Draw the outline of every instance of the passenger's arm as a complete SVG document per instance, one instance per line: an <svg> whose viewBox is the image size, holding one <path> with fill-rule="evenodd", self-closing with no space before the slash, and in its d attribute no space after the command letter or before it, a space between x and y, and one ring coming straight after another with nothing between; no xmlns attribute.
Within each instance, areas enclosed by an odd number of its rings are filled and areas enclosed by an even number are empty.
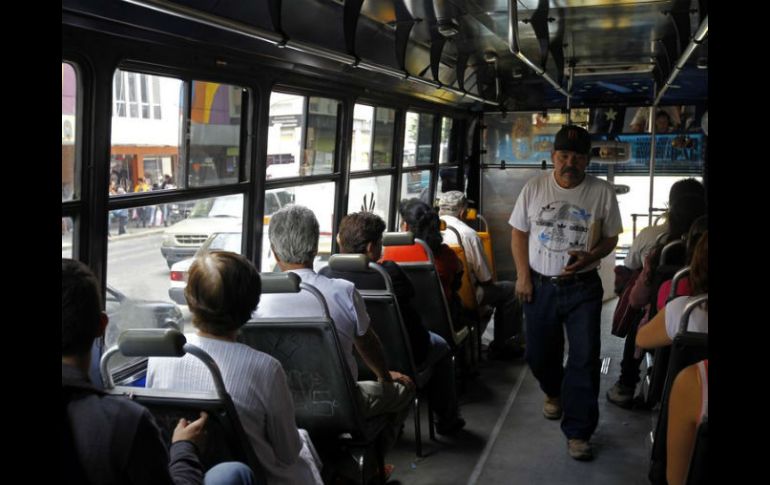
<svg viewBox="0 0 770 485"><path fill-rule="evenodd" d="M529 232L524 232L512 227L511 242L511 249L516 268L517 276L515 289L517 298L522 301L530 302L532 298L533 290L530 271L528 248Z"/></svg>
<svg viewBox="0 0 770 485"><path fill-rule="evenodd" d="M170 454L170 461L168 466L172 481L176 485L192 483L201 483L199 478L203 472L198 455L203 439L203 431L208 418L207 413L201 411L199 419L189 423L185 418L180 419L173 433Z"/></svg>
<svg viewBox="0 0 770 485"><path fill-rule="evenodd" d="M185 440L172 444L171 451L171 458L169 462L169 452L161 437L160 431L149 411L145 410L139 420L129 456L122 471L127 478L127 483L135 484L158 483L172 483L176 485L198 485L203 483L203 471L202 466L198 458L196 446L190 441Z"/></svg>
<svg viewBox="0 0 770 485"><path fill-rule="evenodd" d="M599 241L594 248L589 251L567 251L571 256L575 256L576 260L571 264L564 267L564 273L574 273L594 262L600 260L609 254L616 247L618 240L618 236L604 238Z"/></svg>
<svg viewBox="0 0 770 485"><path fill-rule="evenodd" d="M356 349L366 364L368 368L374 372L380 382L391 382L393 379L388 371L381 343L381 342L371 325L363 336L356 335L354 339L354 344Z"/></svg>
<svg viewBox="0 0 770 485"><path fill-rule="evenodd" d="M280 364L276 364L269 395L267 401L266 428L267 438L273 449L276 458L282 466L290 466L298 460L302 444L295 418L294 404L284 371Z"/></svg>
<svg viewBox="0 0 770 485"><path fill-rule="evenodd" d="M677 376L672 387L670 397L666 449L667 447L667 460L666 477L669 485L684 485L691 458L696 436L699 408L698 404L701 400L699 380L697 366L689 366L681 371Z"/></svg>
<svg viewBox="0 0 770 485"><path fill-rule="evenodd" d="M474 261L472 263L469 259L469 265L479 285L485 286L493 283L493 275L491 266L487 260L482 240L478 237L473 237L468 239L469 243L469 254L475 255Z"/></svg>
<svg viewBox="0 0 770 485"><path fill-rule="evenodd" d="M671 344L672 340L667 333L665 321L666 308L665 307L656 314L654 318L645 325L641 326L638 331L636 339L636 345L643 348L648 349L663 347Z"/></svg>

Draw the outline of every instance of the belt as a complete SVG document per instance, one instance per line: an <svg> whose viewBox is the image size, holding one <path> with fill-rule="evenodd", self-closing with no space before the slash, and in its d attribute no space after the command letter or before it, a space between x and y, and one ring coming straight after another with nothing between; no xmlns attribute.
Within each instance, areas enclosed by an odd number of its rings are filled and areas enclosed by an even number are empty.
<svg viewBox="0 0 770 485"><path fill-rule="evenodd" d="M551 284L559 286L571 284L580 281L584 281L597 278L599 273L594 269L586 272L577 273L566 275L549 276L543 275L533 270L531 272L533 279L540 282L542 284Z"/></svg>

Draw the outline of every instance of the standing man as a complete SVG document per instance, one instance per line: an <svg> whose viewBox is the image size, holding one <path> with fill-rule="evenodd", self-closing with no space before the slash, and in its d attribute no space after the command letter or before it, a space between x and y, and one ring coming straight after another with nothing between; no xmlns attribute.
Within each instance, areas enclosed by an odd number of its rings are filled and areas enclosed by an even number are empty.
<svg viewBox="0 0 770 485"><path fill-rule="evenodd" d="M597 270L600 260L611 252L616 245L622 225L614 188L608 183L585 173L590 157L590 136L584 128L566 124L556 135L552 155L553 169L530 180L520 193L509 222L512 227L512 251L517 271L516 294L524 303L527 338L527 361L546 396L542 414L548 419L562 419L561 427L568 440L569 455L576 460L592 460L593 453L589 440L598 423L598 399L600 376L600 323L603 289ZM563 324L566 329L569 346L568 366L563 367L564 336Z"/></svg>

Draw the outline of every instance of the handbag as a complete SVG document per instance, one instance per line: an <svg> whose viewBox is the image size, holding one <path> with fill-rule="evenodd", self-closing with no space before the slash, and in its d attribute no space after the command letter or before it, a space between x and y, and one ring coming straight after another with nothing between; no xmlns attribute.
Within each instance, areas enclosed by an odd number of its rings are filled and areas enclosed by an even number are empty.
<svg viewBox="0 0 770 485"><path fill-rule="evenodd" d="M611 334L620 337L625 338L633 326L636 325L643 315L644 308L633 308L630 304L630 295L635 282L641 273L641 270L635 270L628 278L621 294L613 315L612 327Z"/></svg>

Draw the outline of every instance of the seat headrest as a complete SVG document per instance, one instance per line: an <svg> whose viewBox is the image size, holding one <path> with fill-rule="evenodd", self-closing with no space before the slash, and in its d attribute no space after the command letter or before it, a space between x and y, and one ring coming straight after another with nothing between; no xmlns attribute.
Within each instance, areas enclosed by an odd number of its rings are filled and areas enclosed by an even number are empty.
<svg viewBox="0 0 770 485"><path fill-rule="evenodd" d="M330 257L328 265L333 271L348 272L362 272L366 271L368 267L369 259L365 254L335 254Z"/></svg>
<svg viewBox="0 0 770 485"><path fill-rule="evenodd" d="M260 273L261 283L261 294L282 293L298 293L300 290L300 286L301 279L296 273L286 271L288 272L276 273Z"/></svg>
<svg viewBox="0 0 770 485"><path fill-rule="evenodd" d="M186 342L186 338L182 333L175 329L132 329L123 331L119 337L118 344L121 353L126 356L133 357L180 357L185 355L184 346Z"/></svg>
<svg viewBox="0 0 770 485"><path fill-rule="evenodd" d="M383 246L409 246L414 244L414 236L412 232L385 232L383 235Z"/></svg>

